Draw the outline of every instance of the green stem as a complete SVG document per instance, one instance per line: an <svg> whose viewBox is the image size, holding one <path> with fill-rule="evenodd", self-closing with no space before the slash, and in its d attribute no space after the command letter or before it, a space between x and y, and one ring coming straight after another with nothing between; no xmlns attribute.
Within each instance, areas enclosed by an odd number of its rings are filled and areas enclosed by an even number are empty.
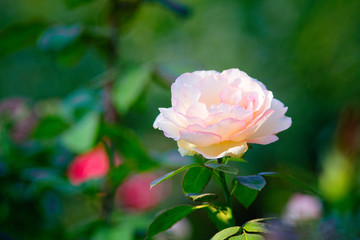
<svg viewBox="0 0 360 240"><path fill-rule="evenodd" d="M228 207L230 212L229 215L230 216L228 220L231 225L234 226L235 226L235 221L233 217L232 202L232 198L230 193L226 182L225 173L221 171L218 171L219 175L219 179L224 192L225 199L227 207ZM220 164L222 163L222 159L218 159L218 163Z"/></svg>

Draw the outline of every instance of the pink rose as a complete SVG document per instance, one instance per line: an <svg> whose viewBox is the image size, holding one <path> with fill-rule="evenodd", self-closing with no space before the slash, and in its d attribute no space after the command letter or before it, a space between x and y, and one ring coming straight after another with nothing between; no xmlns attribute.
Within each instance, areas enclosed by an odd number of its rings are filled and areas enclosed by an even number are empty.
<svg viewBox="0 0 360 240"><path fill-rule="evenodd" d="M143 174L134 175L129 178L119 186L116 192L115 200L116 204L131 210L136 211L143 211L154 207L157 205L169 195L170 190L170 186L166 184L160 185L150 189L149 187L150 183L159 177L157 175L149 173L141 173Z"/></svg>
<svg viewBox="0 0 360 240"><path fill-rule="evenodd" d="M70 163L67 174L70 182L74 185L78 185L91 179L95 179L103 177L108 173L109 169L109 159L105 147L100 143L98 146L87 152L78 156ZM121 160L118 155L116 155L114 160L116 165L120 164Z"/></svg>
<svg viewBox="0 0 360 240"><path fill-rule="evenodd" d="M164 135L177 141L180 154L185 155L202 154L205 158L214 159L226 156L241 156L247 149L247 143L268 144L278 140L277 133L290 127L292 119L284 115L287 109L282 102L273 98L273 94L260 82L250 77L246 73L236 69L229 69L221 73L214 71L198 71L182 74L172 85L172 108L160 108L160 113L154 123L154 127L164 131Z"/></svg>

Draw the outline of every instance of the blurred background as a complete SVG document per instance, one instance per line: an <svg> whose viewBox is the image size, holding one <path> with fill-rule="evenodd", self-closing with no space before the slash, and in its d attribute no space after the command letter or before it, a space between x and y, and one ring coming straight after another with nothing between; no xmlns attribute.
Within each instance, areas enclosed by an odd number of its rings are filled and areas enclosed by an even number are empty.
<svg viewBox="0 0 360 240"><path fill-rule="evenodd" d="M271 171L290 174L312 188L318 195L311 193L299 182L267 177L267 185L248 209L235 203L235 214L238 225L252 218L276 216L283 220L274 221L275 235L269 235L267 239L360 239L360 180L359 176L360 142L360 1L320 0L289 1L285 0L230 0L224 1L206 0L31 0L0 0L0 239L14 240L19 239L144 239L148 225L160 210L178 203L192 204L180 192L181 175L161 184L153 192L148 189L150 182L165 173L195 160L179 156L176 143L151 127L160 107L170 107L170 84L182 73L197 70L223 70L236 67L264 83L288 108L287 116L292 118L293 124L290 129L279 134L280 141L264 146L255 146L245 154L246 163L237 163L242 175ZM204 212L196 212L169 232L159 235L156 239L210 239L217 231ZM207 187L212 191L221 193L218 185L214 183Z"/></svg>

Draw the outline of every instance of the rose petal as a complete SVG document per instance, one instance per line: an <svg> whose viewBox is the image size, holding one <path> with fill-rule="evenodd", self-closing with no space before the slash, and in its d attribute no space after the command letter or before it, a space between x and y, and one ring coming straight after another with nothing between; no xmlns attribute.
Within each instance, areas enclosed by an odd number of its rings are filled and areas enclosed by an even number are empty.
<svg viewBox="0 0 360 240"><path fill-rule="evenodd" d="M180 131L180 138L184 140L189 143L199 146L208 146L213 144L218 143L222 140L221 136L218 135L213 133L197 131Z"/></svg>
<svg viewBox="0 0 360 240"><path fill-rule="evenodd" d="M261 126L254 134L249 140L256 138L263 137L275 134L281 131L288 129L291 125L291 118L285 116L286 110L287 112L287 107L285 107L283 103L276 99L272 99L272 104L270 109L274 112Z"/></svg>
<svg viewBox="0 0 360 240"><path fill-rule="evenodd" d="M234 118L228 118L222 120L215 124L213 124L204 128L204 127L197 125L191 125L186 128L190 131L198 131L205 132L214 133L220 136L221 136L222 140L224 140L240 131L244 130L246 126L245 122L242 121Z"/></svg>
<svg viewBox="0 0 360 240"><path fill-rule="evenodd" d="M239 157L243 155L247 150L248 149L247 144L246 142L239 143L228 141L224 142L219 143L221 144L216 144L209 146L205 147L201 147L199 146L195 148L195 151L201 154L207 159L214 159L221 158L225 156L230 156Z"/></svg>
<svg viewBox="0 0 360 240"><path fill-rule="evenodd" d="M179 131L179 127L175 125L175 124L164 118L162 114L159 114L154 123L153 127L156 129L158 128L163 131L165 136L169 138L173 138L174 140L178 140L180 137Z"/></svg>
<svg viewBox="0 0 360 240"><path fill-rule="evenodd" d="M249 143L253 143L260 144L264 145L269 144L278 140L279 138L275 135L271 135L263 137L252 138L247 141Z"/></svg>

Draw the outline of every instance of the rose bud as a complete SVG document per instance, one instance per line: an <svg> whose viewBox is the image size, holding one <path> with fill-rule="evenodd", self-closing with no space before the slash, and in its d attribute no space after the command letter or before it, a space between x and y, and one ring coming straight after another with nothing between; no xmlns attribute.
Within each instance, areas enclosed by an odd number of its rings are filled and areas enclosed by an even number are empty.
<svg viewBox="0 0 360 240"><path fill-rule="evenodd" d="M170 187L167 183L158 185L150 189L150 183L159 177L158 175L151 173L143 173L141 174L134 175L127 179L119 186L116 192L115 202L119 207L123 207L133 211L144 211L152 208L156 206L161 202L169 195L170 191Z"/></svg>
<svg viewBox="0 0 360 240"><path fill-rule="evenodd" d="M96 147L85 153L77 156L70 164L67 173L70 182L74 185L78 185L91 179L96 179L104 177L108 173L110 166L109 158L107 154L106 150L103 144L96 145ZM119 165L122 161L116 153L114 161L116 165Z"/></svg>

